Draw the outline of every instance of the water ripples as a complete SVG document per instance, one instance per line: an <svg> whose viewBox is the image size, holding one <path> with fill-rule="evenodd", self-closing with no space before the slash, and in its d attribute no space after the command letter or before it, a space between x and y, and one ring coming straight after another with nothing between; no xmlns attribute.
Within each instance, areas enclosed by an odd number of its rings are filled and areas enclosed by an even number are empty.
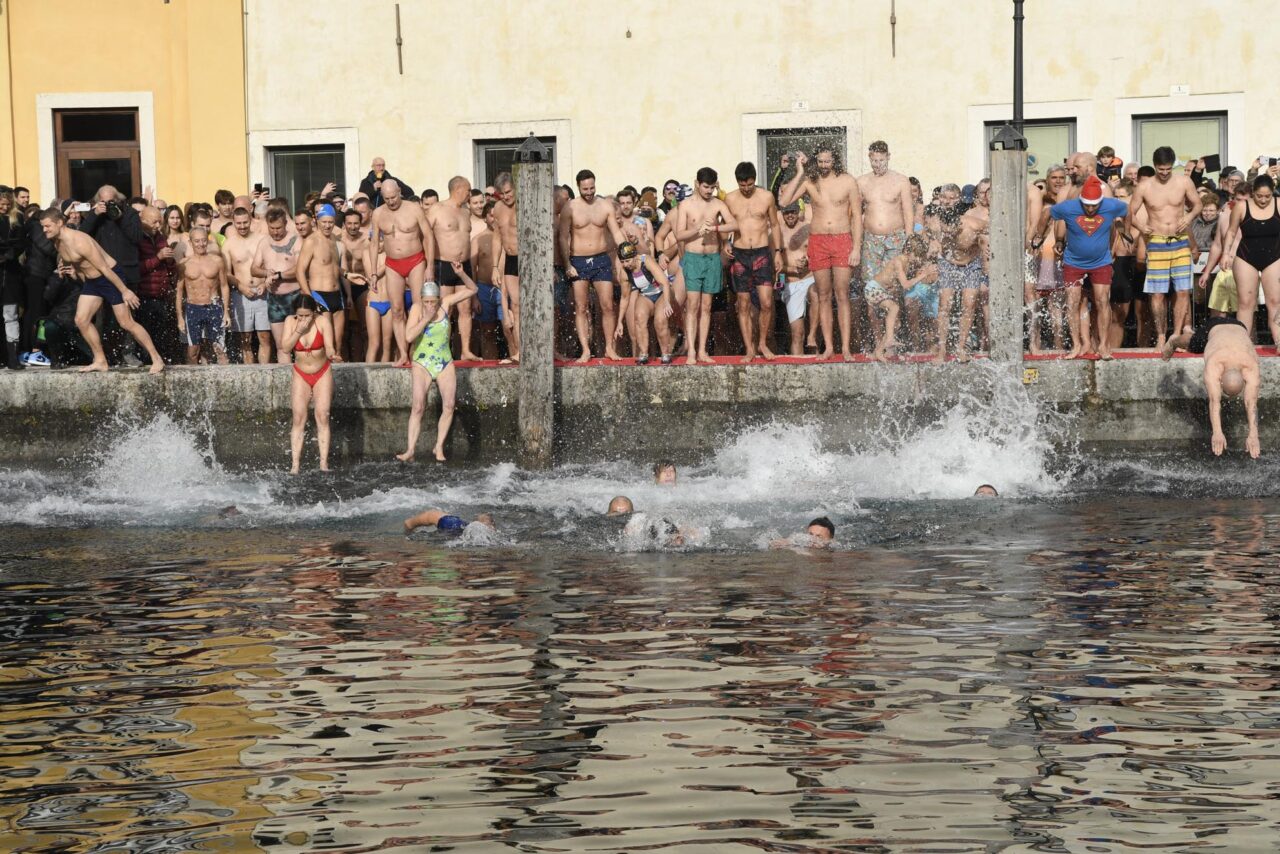
<svg viewBox="0 0 1280 854"><path fill-rule="evenodd" d="M0 716L0 840L7 851L171 852L195 850L340 851L985 851L1270 850L1276 835L1280 769L1277 517L1263 501L1116 501L1057 507L1034 505L994 517L972 541L928 542L827 554L640 554L444 549L391 537L344 540L324 531L123 532L91 552L89 535L11 528L0 586Z"/></svg>

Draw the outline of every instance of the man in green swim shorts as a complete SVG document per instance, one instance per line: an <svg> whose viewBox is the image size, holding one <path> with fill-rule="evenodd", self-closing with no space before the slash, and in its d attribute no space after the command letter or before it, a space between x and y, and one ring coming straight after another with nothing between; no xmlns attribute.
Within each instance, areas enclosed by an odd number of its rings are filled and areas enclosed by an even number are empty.
<svg viewBox="0 0 1280 854"><path fill-rule="evenodd" d="M706 349L709 332L712 297L722 289L722 267L721 252L725 235L733 235L737 228L736 221L724 202L714 196L719 177L714 169L704 166L697 173L694 195L680 203L675 210L674 233L683 250L681 263L688 295L685 311L685 338L688 349L688 365L713 362Z"/></svg>

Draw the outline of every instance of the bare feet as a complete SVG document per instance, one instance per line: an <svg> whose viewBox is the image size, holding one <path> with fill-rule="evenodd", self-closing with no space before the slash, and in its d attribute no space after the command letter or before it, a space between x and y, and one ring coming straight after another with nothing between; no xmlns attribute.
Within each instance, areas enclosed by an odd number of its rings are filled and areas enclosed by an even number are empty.
<svg viewBox="0 0 1280 854"><path fill-rule="evenodd" d="M106 372L109 370L109 366L107 362L103 361L101 362L94 362L89 365L80 368L78 372L84 373L91 372Z"/></svg>
<svg viewBox="0 0 1280 854"><path fill-rule="evenodd" d="M295 465L291 469L289 473L291 475L297 475L301 472L299 466Z"/></svg>
<svg viewBox="0 0 1280 854"><path fill-rule="evenodd" d="M881 363L886 362L885 353L883 349L876 348L871 355L873 360Z"/></svg>
<svg viewBox="0 0 1280 854"><path fill-rule="evenodd" d="M586 364L591 358L591 354L589 350L584 350L582 354L575 360L574 360L576 364Z"/></svg>
<svg viewBox="0 0 1280 854"><path fill-rule="evenodd" d="M756 359L756 354L750 351L740 359L740 364L748 364Z"/></svg>
<svg viewBox="0 0 1280 854"><path fill-rule="evenodd" d="M1081 358L1081 351L1078 347L1074 347L1068 354L1063 357L1066 360L1075 360Z"/></svg>
<svg viewBox="0 0 1280 854"><path fill-rule="evenodd" d="M410 366L410 362L407 358L394 363L393 367L400 368L406 368Z"/></svg>
<svg viewBox="0 0 1280 854"><path fill-rule="evenodd" d="M1161 348L1161 356L1164 361L1170 361L1175 351L1176 347L1173 339L1169 339Z"/></svg>
<svg viewBox="0 0 1280 854"><path fill-rule="evenodd" d="M165 366L162 359L153 359L148 372L153 375L164 372Z"/></svg>
<svg viewBox="0 0 1280 854"><path fill-rule="evenodd" d="M714 364L714 359L704 352L698 354L697 361L703 364Z"/></svg>
<svg viewBox="0 0 1280 854"><path fill-rule="evenodd" d="M855 358L852 353L848 350L842 350L842 357L845 362L854 362Z"/></svg>
<svg viewBox="0 0 1280 854"><path fill-rule="evenodd" d="M945 362L946 356L945 351L938 351L934 356L932 360L933 364L941 365Z"/></svg>
<svg viewBox="0 0 1280 854"><path fill-rule="evenodd" d="M480 357L477 356L469 351L463 350L459 358L460 361L481 361Z"/></svg>
<svg viewBox="0 0 1280 854"><path fill-rule="evenodd" d="M408 450L400 454L395 455L396 459L402 462L409 462L413 461L415 455L413 450Z"/></svg>
<svg viewBox="0 0 1280 854"><path fill-rule="evenodd" d="M956 355L956 359L959 363L966 364L970 362L972 358L971 353L961 350Z"/></svg>
<svg viewBox="0 0 1280 854"><path fill-rule="evenodd" d="M760 352L763 359L767 361L772 361L777 359L777 355L770 350L766 347L762 347Z"/></svg>
<svg viewBox="0 0 1280 854"><path fill-rule="evenodd" d="M1039 345L1033 344L1029 346L1028 351L1030 355L1037 356L1043 355L1044 351Z"/></svg>
<svg viewBox="0 0 1280 854"><path fill-rule="evenodd" d="M821 353L817 357L819 361L828 361L834 358L834 350L833 349L829 350L826 350Z"/></svg>
<svg viewBox="0 0 1280 854"><path fill-rule="evenodd" d="M327 463L322 463L318 469L323 473L327 473L331 471Z"/></svg>
<svg viewBox="0 0 1280 854"><path fill-rule="evenodd" d="M434 455L437 462L442 462L446 461L446 459L442 446L436 446L434 449Z"/></svg>
<svg viewBox="0 0 1280 854"><path fill-rule="evenodd" d="M606 349L604 357L606 361L619 361L621 357L617 354L616 350Z"/></svg>
<svg viewBox="0 0 1280 854"><path fill-rule="evenodd" d="M687 357L686 364L692 366L697 364L697 360L695 354L691 352Z"/></svg>

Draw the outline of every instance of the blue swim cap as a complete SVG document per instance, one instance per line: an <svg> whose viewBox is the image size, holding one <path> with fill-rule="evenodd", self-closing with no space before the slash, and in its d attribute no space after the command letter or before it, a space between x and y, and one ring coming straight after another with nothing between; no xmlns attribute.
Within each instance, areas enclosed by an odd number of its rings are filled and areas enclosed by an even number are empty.
<svg viewBox="0 0 1280 854"><path fill-rule="evenodd" d="M336 218L336 211L332 205L326 203L317 206L315 210L316 219L327 216L331 218Z"/></svg>
<svg viewBox="0 0 1280 854"><path fill-rule="evenodd" d="M440 518L437 524L438 530L450 532L459 532L466 528L467 522L459 517L452 515L447 515Z"/></svg>

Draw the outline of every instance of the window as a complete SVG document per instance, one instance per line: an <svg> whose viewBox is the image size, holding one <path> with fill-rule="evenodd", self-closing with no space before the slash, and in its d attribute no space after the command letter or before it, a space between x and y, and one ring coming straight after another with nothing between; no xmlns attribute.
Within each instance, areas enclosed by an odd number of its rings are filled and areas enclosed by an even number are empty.
<svg viewBox="0 0 1280 854"><path fill-rule="evenodd" d="M1076 121L1072 118L1040 119L1024 121L1023 134L1027 139L1028 178L1032 180L1045 177L1050 166L1065 163L1067 157L1076 151ZM985 138L988 155L986 174L990 176L989 144L1004 123L988 121L985 125Z"/></svg>
<svg viewBox="0 0 1280 854"><path fill-rule="evenodd" d="M336 184L338 193L344 193L345 155L343 146L285 146L268 148L265 173L270 177L269 189L272 195L287 198L291 212L301 207L308 192L320 191L328 181Z"/></svg>
<svg viewBox="0 0 1280 854"><path fill-rule="evenodd" d="M758 184L768 186L777 170L783 155L803 151L811 158L819 146L826 145L839 155L842 166L848 171L847 129L843 127L808 127L783 129L763 129L758 132ZM728 188L735 187L731 173L728 177ZM789 178L795 173L789 169L784 178Z"/></svg>
<svg viewBox="0 0 1280 854"><path fill-rule="evenodd" d="M1157 115L1138 115L1133 117L1134 149L1139 155L1139 163L1151 164L1154 151L1157 147L1168 146L1173 148L1179 161L1193 157L1200 158L1220 153L1226 166L1227 138L1227 120L1225 112L1207 112Z"/></svg>
<svg viewBox="0 0 1280 854"><path fill-rule="evenodd" d="M99 188L106 185L113 186L127 197L141 193L140 147L138 129L138 112L135 108L114 110L55 110L53 114L58 197L84 201L92 198Z"/></svg>
<svg viewBox="0 0 1280 854"><path fill-rule="evenodd" d="M507 139L479 139L474 141L474 165L475 187L482 189L492 184L497 175L506 172L511 172L519 146L524 142L526 138L509 138ZM548 148L554 163L556 154L556 138L552 136L538 136L538 141Z"/></svg>

